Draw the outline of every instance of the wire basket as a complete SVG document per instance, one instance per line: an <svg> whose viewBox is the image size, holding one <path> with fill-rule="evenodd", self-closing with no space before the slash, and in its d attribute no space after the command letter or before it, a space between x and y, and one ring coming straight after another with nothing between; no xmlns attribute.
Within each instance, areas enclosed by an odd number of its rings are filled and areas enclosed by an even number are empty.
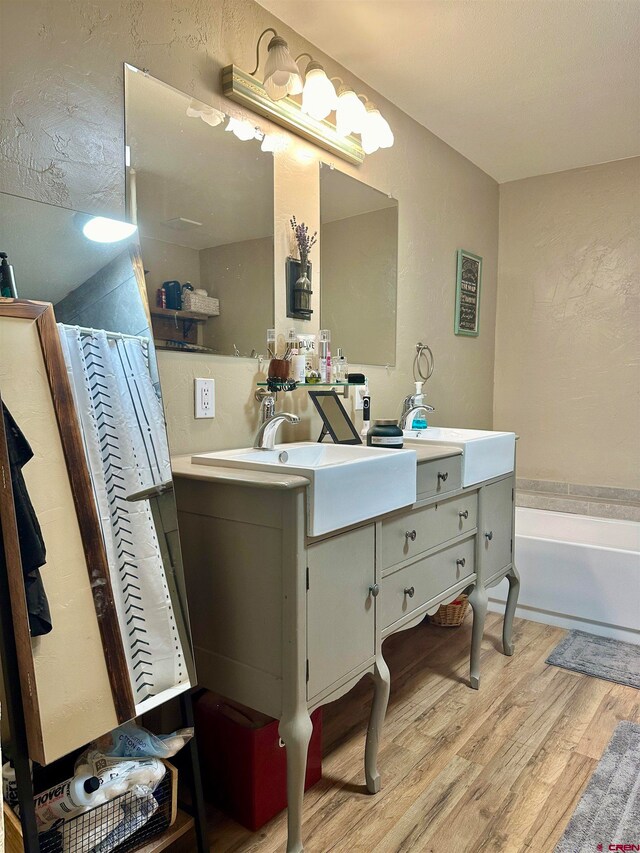
<svg viewBox="0 0 640 853"><path fill-rule="evenodd" d="M441 627L457 627L461 625L465 619L469 604L467 595L461 594L452 602L448 604L440 606L437 612L429 617L431 623Z"/></svg>
<svg viewBox="0 0 640 853"><path fill-rule="evenodd" d="M165 761L167 772L152 795L141 798L129 792L66 821L39 835L40 853L132 853L160 835L172 825L176 815L177 770Z"/></svg>

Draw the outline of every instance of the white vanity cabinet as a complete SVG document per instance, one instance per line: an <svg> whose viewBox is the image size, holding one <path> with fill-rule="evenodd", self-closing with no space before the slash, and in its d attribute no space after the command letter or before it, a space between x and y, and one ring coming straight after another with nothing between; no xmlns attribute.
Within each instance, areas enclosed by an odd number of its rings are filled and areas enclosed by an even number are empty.
<svg viewBox="0 0 640 853"><path fill-rule="evenodd" d="M480 648L487 606L487 588L508 575L512 588L505 620L505 652L511 653L511 625L517 592L517 577L512 561L513 475L465 489L461 485L461 457L459 448L418 449L417 502L409 507L315 539L305 535L308 480L299 476L195 465L185 457L174 460L174 476L199 684L281 720L279 730L287 749L289 822L288 853L302 851L301 814L307 748L311 732L310 712L345 693L367 673L373 678L375 687L365 752L365 773L368 791L375 793L381 786L376 764L378 743L389 696L390 677L383 655L383 640L394 633L411 627L466 590L474 613L471 658L471 684L478 688Z"/></svg>

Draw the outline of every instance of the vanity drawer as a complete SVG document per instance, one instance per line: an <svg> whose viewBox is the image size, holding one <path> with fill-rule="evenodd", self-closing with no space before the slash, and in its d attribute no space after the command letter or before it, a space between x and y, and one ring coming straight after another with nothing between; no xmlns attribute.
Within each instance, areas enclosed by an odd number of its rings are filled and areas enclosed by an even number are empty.
<svg viewBox="0 0 640 853"><path fill-rule="evenodd" d="M477 526L477 491L466 495L461 495L426 506L382 522L381 552L383 569L395 565L462 534L472 531Z"/></svg>
<svg viewBox="0 0 640 853"><path fill-rule="evenodd" d="M460 489L462 484L462 456L458 455L437 460L419 463L417 467L417 495L419 499L443 494Z"/></svg>
<svg viewBox="0 0 640 853"><path fill-rule="evenodd" d="M474 572L475 537L466 540L403 568L384 578L379 603L383 631L396 622L422 607L429 601L467 578L471 578Z"/></svg>

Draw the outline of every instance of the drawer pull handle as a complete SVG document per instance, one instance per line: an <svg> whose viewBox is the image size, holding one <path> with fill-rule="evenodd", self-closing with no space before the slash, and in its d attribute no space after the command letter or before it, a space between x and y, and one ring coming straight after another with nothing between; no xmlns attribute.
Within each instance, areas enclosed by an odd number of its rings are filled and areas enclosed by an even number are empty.
<svg viewBox="0 0 640 853"><path fill-rule="evenodd" d="M369 592L372 597L377 597L379 593L380 589L379 585L377 583L369 587Z"/></svg>
<svg viewBox="0 0 640 853"><path fill-rule="evenodd" d="M408 531L405 534L406 540L416 541L417 533L415 529L414 530Z"/></svg>
<svg viewBox="0 0 640 853"><path fill-rule="evenodd" d="M438 472L438 480L444 482L448 479L448 472Z"/></svg>
<svg viewBox="0 0 640 853"><path fill-rule="evenodd" d="M493 538L493 531L489 531L484 533L487 540L491 541Z"/></svg>
<svg viewBox="0 0 640 853"><path fill-rule="evenodd" d="M404 594L408 596L409 598L413 598L415 594L415 590L414 586L412 586L404 589Z"/></svg>
<svg viewBox="0 0 640 853"><path fill-rule="evenodd" d="M466 510L460 511L458 512L460 518L465 520L469 518L469 513L468 509L464 509Z"/></svg>
<svg viewBox="0 0 640 853"><path fill-rule="evenodd" d="M464 558L460 558L456 560L456 565L462 568L464 568L466 563L466 559Z"/></svg>

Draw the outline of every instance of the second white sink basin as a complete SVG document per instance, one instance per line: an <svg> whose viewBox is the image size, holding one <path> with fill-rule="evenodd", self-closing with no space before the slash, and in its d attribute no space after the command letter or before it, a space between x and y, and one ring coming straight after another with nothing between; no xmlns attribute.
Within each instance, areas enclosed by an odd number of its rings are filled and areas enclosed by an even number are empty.
<svg viewBox="0 0 640 853"><path fill-rule="evenodd" d="M416 498L417 461L415 449L389 450L352 445L321 444L308 442L276 445L272 451L250 448L192 455L192 462L198 464L280 473L298 474L310 480L307 520L308 536L318 536L387 513L414 503Z"/></svg>
<svg viewBox="0 0 640 853"><path fill-rule="evenodd" d="M438 427L429 427L422 430L404 430L404 437L411 441L425 442L437 445L447 445L462 448L462 486L467 487L513 471L515 464L515 433Z"/></svg>

